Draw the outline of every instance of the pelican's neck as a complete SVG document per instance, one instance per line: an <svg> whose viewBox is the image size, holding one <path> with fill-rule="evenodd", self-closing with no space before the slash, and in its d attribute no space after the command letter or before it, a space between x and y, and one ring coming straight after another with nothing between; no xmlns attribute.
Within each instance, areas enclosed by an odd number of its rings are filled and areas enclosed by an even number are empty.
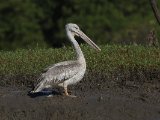
<svg viewBox="0 0 160 120"><path fill-rule="evenodd" d="M76 51L77 59L78 60L81 62L85 62L85 59L81 49L78 43L75 39L71 32L69 31L67 31L67 35L70 40L73 44L74 47Z"/></svg>

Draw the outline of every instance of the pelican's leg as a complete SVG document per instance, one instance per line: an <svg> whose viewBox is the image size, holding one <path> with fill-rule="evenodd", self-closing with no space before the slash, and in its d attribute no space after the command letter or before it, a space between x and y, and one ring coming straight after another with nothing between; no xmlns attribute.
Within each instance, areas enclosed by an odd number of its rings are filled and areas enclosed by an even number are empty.
<svg viewBox="0 0 160 120"><path fill-rule="evenodd" d="M67 87L64 87L64 92L66 96L69 96L68 92Z"/></svg>
<svg viewBox="0 0 160 120"><path fill-rule="evenodd" d="M77 97L74 95L69 95L68 92L67 86L64 85L64 92L66 96L73 97Z"/></svg>

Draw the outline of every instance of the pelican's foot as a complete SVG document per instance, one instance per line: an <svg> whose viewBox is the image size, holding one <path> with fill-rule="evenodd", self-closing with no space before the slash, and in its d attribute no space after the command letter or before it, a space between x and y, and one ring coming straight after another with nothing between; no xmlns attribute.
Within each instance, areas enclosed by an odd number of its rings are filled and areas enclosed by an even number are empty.
<svg viewBox="0 0 160 120"><path fill-rule="evenodd" d="M69 97L76 98L78 96L73 95L66 93L68 94L64 93L61 95Z"/></svg>
<svg viewBox="0 0 160 120"><path fill-rule="evenodd" d="M53 95L51 94L51 95L46 96L49 98L53 97Z"/></svg>
<svg viewBox="0 0 160 120"><path fill-rule="evenodd" d="M70 90L68 90L68 93L71 94L73 92Z"/></svg>
<svg viewBox="0 0 160 120"><path fill-rule="evenodd" d="M72 94L73 93L70 89L67 93L65 91L61 92L66 95L68 94Z"/></svg>
<svg viewBox="0 0 160 120"><path fill-rule="evenodd" d="M69 97L76 98L78 96L72 95L66 95Z"/></svg>
<svg viewBox="0 0 160 120"><path fill-rule="evenodd" d="M74 95L70 95L67 90L67 87L64 87L64 92L65 96L71 97L75 97L73 98L77 97Z"/></svg>

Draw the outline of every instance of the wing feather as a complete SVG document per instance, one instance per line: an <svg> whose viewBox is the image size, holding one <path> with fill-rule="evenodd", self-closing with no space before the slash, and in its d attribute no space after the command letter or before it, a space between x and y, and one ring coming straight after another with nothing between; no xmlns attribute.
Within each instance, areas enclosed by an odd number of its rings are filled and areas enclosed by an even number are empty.
<svg viewBox="0 0 160 120"><path fill-rule="evenodd" d="M76 61L66 61L64 62L58 63L48 67L48 68L45 69L41 76L39 80L43 81L41 80L43 80L45 84L57 84L61 83L77 74L79 71L80 64Z"/></svg>

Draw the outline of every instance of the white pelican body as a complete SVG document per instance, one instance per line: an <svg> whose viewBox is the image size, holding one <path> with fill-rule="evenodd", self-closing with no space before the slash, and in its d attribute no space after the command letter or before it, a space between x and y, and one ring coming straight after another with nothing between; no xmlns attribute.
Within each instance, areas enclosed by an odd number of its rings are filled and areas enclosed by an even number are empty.
<svg viewBox="0 0 160 120"><path fill-rule="evenodd" d="M74 24L70 23L66 25L66 29L67 35L71 42L72 42L77 54L77 59L73 61L66 61L62 62L52 65L45 69L44 74L43 72L39 79L40 81L37 85L32 92L33 93L42 91L45 88L52 87L56 85L64 88L65 94L65 95L69 96L68 92L67 91L67 86L73 84L74 84L80 81L83 77L85 73L86 69L86 62L83 54L80 47L79 46L78 42L76 41L74 37L75 35L79 36L83 39L90 45L94 48L100 51L100 48L84 34L79 28L76 24Z"/></svg>

